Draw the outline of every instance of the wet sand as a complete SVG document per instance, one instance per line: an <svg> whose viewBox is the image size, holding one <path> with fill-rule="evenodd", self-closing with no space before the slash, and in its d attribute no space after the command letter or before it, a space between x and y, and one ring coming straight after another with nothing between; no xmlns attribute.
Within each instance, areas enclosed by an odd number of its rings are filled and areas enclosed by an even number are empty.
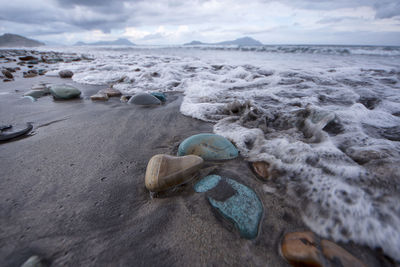
<svg viewBox="0 0 400 267"><path fill-rule="evenodd" d="M40 80L53 83L72 82L71 80L40 76L6 83L0 82L0 124L11 124L33 122L34 130L31 135L9 142L0 144L0 266L19 266L32 255L38 255L46 259L51 266L265 266L290 266L279 254L279 243L286 232L309 230L302 221L299 211L287 204L284 199L266 192L268 183L262 182L252 173L247 162L241 158L217 163L207 163L206 167L215 166L214 172L236 180L253 189L260 198L264 207L264 213L258 236L254 241L240 238L239 233L214 213L203 194L194 193L192 182L179 188L167 196L151 199L144 185L144 175L148 160L155 154L163 153L175 155L180 142L190 135L205 132L212 132L212 125L182 115L178 112L183 95L169 92L167 104L157 107L148 108L121 103L118 98L112 98L107 102L92 102L88 97L106 86L90 86L75 84L83 93L81 100L55 101L48 95L35 102L20 97ZM338 243L369 266L393 266L390 262L378 252L362 246Z"/></svg>

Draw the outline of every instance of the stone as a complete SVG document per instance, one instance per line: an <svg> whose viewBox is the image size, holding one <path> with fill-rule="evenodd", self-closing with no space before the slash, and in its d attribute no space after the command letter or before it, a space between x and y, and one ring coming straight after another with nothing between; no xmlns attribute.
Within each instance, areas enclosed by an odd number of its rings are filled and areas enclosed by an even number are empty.
<svg viewBox="0 0 400 267"><path fill-rule="evenodd" d="M73 76L73 72L69 70L60 70L62 71L58 71L60 72L58 73L61 78L71 78Z"/></svg>
<svg viewBox="0 0 400 267"><path fill-rule="evenodd" d="M41 84L37 84L33 86L32 86L31 90L36 90L45 92L43 93L45 94L50 94L50 86L48 86L48 85L44 83L39 83Z"/></svg>
<svg viewBox="0 0 400 267"><path fill-rule="evenodd" d="M23 77L26 78L30 78L38 76L36 75L38 74L33 72L27 71L29 72L23 72Z"/></svg>
<svg viewBox="0 0 400 267"><path fill-rule="evenodd" d="M31 123L27 123L26 126L20 129L16 129L12 126L10 127L4 128L1 130L0 131L0 141L7 141L14 138L19 137L28 133L33 129L33 125Z"/></svg>
<svg viewBox="0 0 400 267"><path fill-rule="evenodd" d="M11 79L3 79L3 82L11 82L13 80Z"/></svg>
<svg viewBox="0 0 400 267"><path fill-rule="evenodd" d="M51 85L50 88L50 92L52 95L54 99L71 99L76 98L80 96L81 92L80 90L72 86L66 84L62 84L60 85Z"/></svg>
<svg viewBox="0 0 400 267"><path fill-rule="evenodd" d="M25 93L24 92L24 96L30 96L35 98L39 98L45 95L45 92L41 90L31 90L29 91Z"/></svg>
<svg viewBox="0 0 400 267"><path fill-rule="evenodd" d="M366 265L358 259L338 245L328 240L322 240L321 243L322 251L325 257L338 266L347 267L357 266L360 267L366 267Z"/></svg>
<svg viewBox="0 0 400 267"><path fill-rule="evenodd" d="M122 97L121 95L120 101L123 102L128 102L131 97L132 96L124 95Z"/></svg>
<svg viewBox="0 0 400 267"><path fill-rule="evenodd" d="M46 74L47 70L43 69L39 69L38 72L39 75L43 75Z"/></svg>
<svg viewBox="0 0 400 267"><path fill-rule="evenodd" d="M26 62L28 63L26 64L35 65L39 63L38 60L30 60Z"/></svg>
<svg viewBox="0 0 400 267"><path fill-rule="evenodd" d="M195 174L201 167L203 163L203 159L197 156L193 155L178 157L163 154L159 154L152 157L148 163L145 176L145 185L148 190L152 192L157 192L164 191L179 185L187 182L193 178Z"/></svg>
<svg viewBox="0 0 400 267"><path fill-rule="evenodd" d="M226 160L236 158L238 155L238 151L234 145L230 141L223 137L219 135L207 133L200 134L194 135L186 139L179 145L178 152L178 156L182 156L192 154L197 155L201 157L205 160Z"/></svg>
<svg viewBox="0 0 400 267"><path fill-rule="evenodd" d="M297 232L289 233L285 235L281 244L281 252L283 257L293 266L313 266L320 267L324 266L324 259L320 251L317 246L316 236L311 232L307 232Z"/></svg>
<svg viewBox="0 0 400 267"><path fill-rule="evenodd" d="M119 90L112 88L106 88L108 89L103 89L98 92L104 94L105 94L109 97L118 97L122 95L122 94Z"/></svg>
<svg viewBox="0 0 400 267"><path fill-rule="evenodd" d="M28 99L32 101L30 102L34 102L38 100L37 99L31 96L23 96L24 99Z"/></svg>
<svg viewBox="0 0 400 267"><path fill-rule="evenodd" d="M97 94L93 95L90 97L92 101L107 101L108 99L108 95L103 93L98 92Z"/></svg>
<svg viewBox="0 0 400 267"><path fill-rule="evenodd" d="M152 95L147 93L139 93L130 98L131 99L127 102L131 104L142 105L160 105L161 103L161 101L159 99Z"/></svg>
<svg viewBox="0 0 400 267"><path fill-rule="evenodd" d="M241 237L248 239L253 239L257 236L259 227L263 212L263 207L259 198L253 190L246 186L232 179L226 178L216 175L210 175L200 180L194 187L195 192L207 192L207 198L211 206L228 221L233 223L238 230Z"/></svg>
<svg viewBox="0 0 400 267"><path fill-rule="evenodd" d="M259 162L254 162L252 163L252 167L257 176L263 179L264 180L268 180L269 176L270 178L269 167L270 167L269 163L262 161L257 161Z"/></svg>
<svg viewBox="0 0 400 267"><path fill-rule="evenodd" d="M22 56L24 57L19 57L19 60L26 61L34 60L38 60L39 59L33 56Z"/></svg>
<svg viewBox="0 0 400 267"><path fill-rule="evenodd" d="M2 72L4 76L10 79L13 79L14 78L13 75L9 70L3 69Z"/></svg>
<svg viewBox="0 0 400 267"><path fill-rule="evenodd" d="M166 102L167 98L165 94L160 92L154 92L150 93L150 94L156 97L162 102Z"/></svg>
<svg viewBox="0 0 400 267"><path fill-rule="evenodd" d="M46 265L44 264L43 264L42 260L39 256L33 255L35 256L32 256L20 266L23 267L43 267Z"/></svg>

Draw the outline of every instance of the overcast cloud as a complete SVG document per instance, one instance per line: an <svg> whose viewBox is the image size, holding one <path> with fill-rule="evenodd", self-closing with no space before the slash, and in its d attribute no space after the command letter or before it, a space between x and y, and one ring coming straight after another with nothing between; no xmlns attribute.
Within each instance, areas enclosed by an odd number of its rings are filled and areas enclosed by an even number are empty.
<svg viewBox="0 0 400 267"><path fill-rule="evenodd" d="M250 36L266 44L367 44L400 45L400 0L285 0L281 1L263 0L219 0L192 0L152 1L138 0L134 1L86 0L0 0L0 33L16 33L39 40L70 44L80 41L88 42L102 40L113 40L119 38L126 38L137 44L179 44L196 40L207 42L215 42L234 39L245 36Z"/></svg>

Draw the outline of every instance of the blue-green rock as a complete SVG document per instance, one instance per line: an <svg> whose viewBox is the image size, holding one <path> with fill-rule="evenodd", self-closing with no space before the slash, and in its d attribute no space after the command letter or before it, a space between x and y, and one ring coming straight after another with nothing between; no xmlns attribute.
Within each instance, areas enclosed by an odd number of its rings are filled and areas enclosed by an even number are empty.
<svg viewBox="0 0 400 267"><path fill-rule="evenodd" d="M24 96L30 96L35 98L39 98L45 95L45 92L41 90L31 90L29 91L25 93L24 92Z"/></svg>
<svg viewBox="0 0 400 267"><path fill-rule="evenodd" d="M197 155L201 157L205 160L224 160L236 158L238 155L238 151L234 145L230 141L223 137L215 134L204 133L200 134L194 135L186 139L179 145L178 152L178 156L182 156L186 155L193 154Z"/></svg>
<svg viewBox="0 0 400 267"><path fill-rule="evenodd" d="M146 93L139 93L141 94L137 94L130 98L131 99L127 102L131 104L142 105L160 105L161 103L161 101L156 97L150 94Z"/></svg>
<svg viewBox="0 0 400 267"><path fill-rule="evenodd" d="M260 222L262 217L263 209L262 203L254 191L246 186L228 178L223 178L217 175L209 175L198 182L194 188L196 192L205 192L215 188L218 194L224 194L223 190L228 191L222 188L218 191L218 187L222 187L221 182L223 181L229 185L234 192L231 196L223 200L216 200L214 194L208 194L207 198L212 207L216 209L223 217L232 222L238 230L241 237L248 239L254 239L257 235Z"/></svg>
<svg viewBox="0 0 400 267"><path fill-rule="evenodd" d="M162 102L166 102L167 98L165 94L161 92L151 92L150 94L154 96L160 100Z"/></svg>
<svg viewBox="0 0 400 267"><path fill-rule="evenodd" d="M72 86L64 84L60 84L62 85L51 85L50 88L50 92L54 98L55 99L69 99L76 98L80 96L81 92L80 90Z"/></svg>

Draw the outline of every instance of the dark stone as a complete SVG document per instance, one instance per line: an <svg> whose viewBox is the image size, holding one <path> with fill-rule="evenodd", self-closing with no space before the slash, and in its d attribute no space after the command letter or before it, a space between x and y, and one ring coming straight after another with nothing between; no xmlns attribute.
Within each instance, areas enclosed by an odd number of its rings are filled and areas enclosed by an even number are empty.
<svg viewBox="0 0 400 267"><path fill-rule="evenodd" d="M10 79L13 79L14 78L11 72L5 69L3 69L2 72L4 76Z"/></svg>
<svg viewBox="0 0 400 267"><path fill-rule="evenodd" d="M62 78L71 78L73 76L73 72L69 70L63 70L59 71L59 76Z"/></svg>
<svg viewBox="0 0 400 267"><path fill-rule="evenodd" d="M26 61L33 60L37 60L39 59L33 56L22 56L24 57L19 57L19 60Z"/></svg>

